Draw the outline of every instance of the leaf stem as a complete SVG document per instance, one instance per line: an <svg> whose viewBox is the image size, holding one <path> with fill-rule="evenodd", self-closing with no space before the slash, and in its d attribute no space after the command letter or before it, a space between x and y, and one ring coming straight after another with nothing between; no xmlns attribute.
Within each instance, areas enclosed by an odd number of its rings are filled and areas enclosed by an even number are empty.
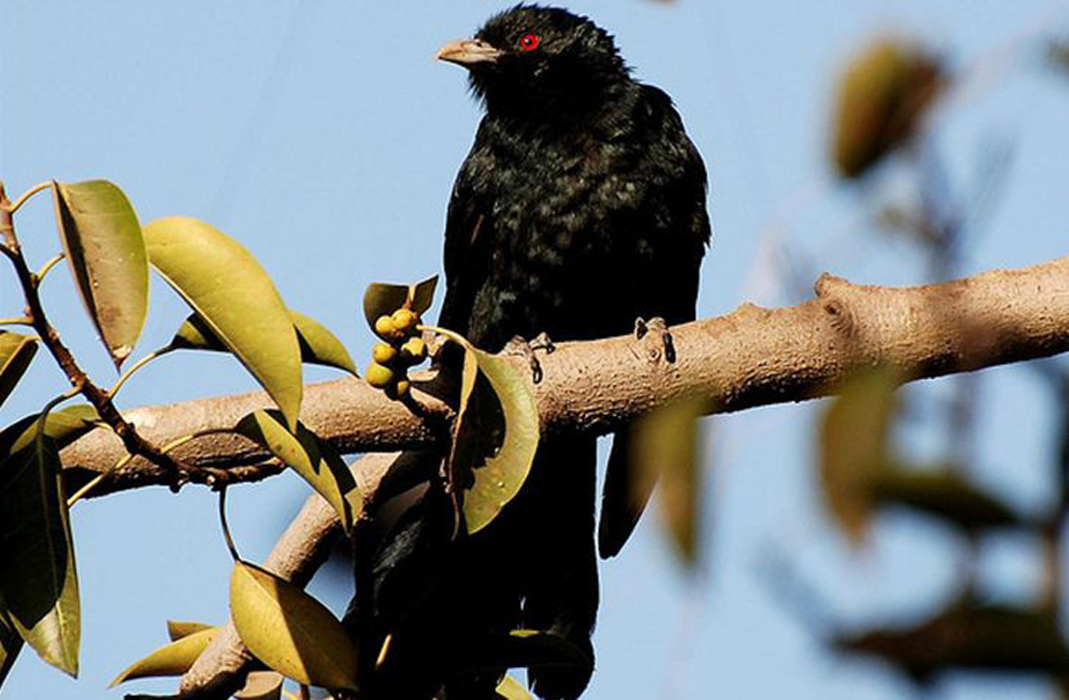
<svg viewBox="0 0 1069 700"><path fill-rule="evenodd" d="M463 336L453 331L443 328L431 325L420 324L416 326L416 330L421 332L426 331L432 332L441 335L450 340L468 349L472 348L470 342Z"/></svg>
<svg viewBox="0 0 1069 700"><path fill-rule="evenodd" d="M44 190L52 187L52 181L46 181L37 184L22 194L13 204L0 202L0 207L7 211L8 213L13 214L27 201L36 194Z"/></svg>
<svg viewBox="0 0 1069 700"><path fill-rule="evenodd" d="M23 316L24 317L0 317L0 326L7 325L18 325L33 326L33 321L31 318Z"/></svg>
<svg viewBox="0 0 1069 700"><path fill-rule="evenodd" d="M4 242L0 247L0 253L9 259L15 270L26 304L27 315L42 342L66 376L76 393L81 393L97 411L101 420L112 428L122 441L127 451L143 457L170 473L172 490L177 491L197 469L180 463L163 453L139 434L131 423L124 419L106 392L92 382L60 338L58 331L50 325L38 294L37 281L21 252L13 223L12 213L18 206L10 204L0 183L0 234ZM225 471L200 469L207 474L205 481L216 483L221 476L225 478ZM43 183L29 191L20 198L20 203L36 192L48 187L51 183Z"/></svg>
<svg viewBox="0 0 1069 700"><path fill-rule="evenodd" d="M107 395L113 399L119 390L134 373L151 361L173 350L173 346L168 345L154 351L140 359L132 365L121 375L113 386L107 391Z"/></svg>
<svg viewBox="0 0 1069 700"><path fill-rule="evenodd" d="M121 469L133 459L135 455L127 453L111 468L105 472L99 473L83 486L68 499L68 508L84 497L89 491L103 481L108 475ZM166 454L191 440L209 435L233 432L228 429L208 429L180 437L163 446L160 450L161 454Z"/></svg>
<svg viewBox="0 0 1069 700"><path fill-rule="evenodd" d="M79 392L73 388L49 400L39 413L36 423L35 441L41 440L44 435L48 415L55 406L76 396Z"/></svg>
<svg viewBox="0 0 1069 700"><path fill-rule="evenodd" d="M226 516L226 510L225 506L227 489L225 485L219 490L219 516L221 526L227 547L232 557L235 562L241 561L229 528Z"/></svg>
<svg viewBox="0 0 1069 700"><path fill-rule="evenodd" d="M64 253L60 253L48 260L35 274L35 278L38 286L52 268L66 257Z"/></svg>
<svg viewBox="0 0 1069 700"><path fill-rule="evenodd" d="M79 489L67 499L67 505L69 509L89 492L106 478L109 472L101 472ZM119 468L122 463L132 458L132 455L127 454L123 458L111 471Z"/></svg>

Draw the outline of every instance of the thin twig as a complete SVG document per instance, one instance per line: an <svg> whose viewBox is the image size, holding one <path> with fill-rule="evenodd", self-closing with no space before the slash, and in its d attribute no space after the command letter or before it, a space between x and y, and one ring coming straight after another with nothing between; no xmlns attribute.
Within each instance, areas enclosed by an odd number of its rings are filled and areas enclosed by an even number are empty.
<svg viewBox="0 0 1069 700"><path fill-rule="evenodd" d="M26 202L32 197L38 193L52 186L52 181L45 181L34 186L22 194L13 204L7 201L0 201L0 209L4 210L9 214L14 214ZM0 193L0 198L6 200L6 196Z"/></svg>
<svg viewBox="0 0 1069 700"><path fill-rule="evenodd" d="M38 286L52 268L66 257L64 253L61 253L54 256L45 263L35 274Z"/></svg>
<svg viewBox="0 0 1069 700"><path fill-rule="evenodd" d="M237 562L242 561L238 552L229 527L226 515L226 486L224 485L219 490L219 499L218 503L219 517L221 527L227 547L234 561Z"/></svg>
<svg viewBox="0 0 1069 700"><path fill-rule="evenodd" d="M196 468L180 463L144 439L129 422L124 419L106 392L91 381L78 364L70 350L60 340L59 333L49 323L38 293L39 280L29 269L20 249L11 214L19 207L11 205L0 185L0 228L6 244L0 246L0 251L12 262L27 305L27 315L43 343L67 377L74 391L81 394L96 408L101 420L111 427L119 437L128 453L142 456L169 472L171 489L176 491L196 473ZM213 473L200 475L205 482L213 485L225 479L225 471L215 469ZM20 203L50 184L43 183L20 197Z"/></svg>
<svg viewBox="0 0 1069 700"><path fill-rule="evenodd" d="M175 348L172 346L166 346L150 353L136 362L125 370L113 386L107 392L108 396L113 399L119 390L134 373L151 361L166 354Z"/></svg>

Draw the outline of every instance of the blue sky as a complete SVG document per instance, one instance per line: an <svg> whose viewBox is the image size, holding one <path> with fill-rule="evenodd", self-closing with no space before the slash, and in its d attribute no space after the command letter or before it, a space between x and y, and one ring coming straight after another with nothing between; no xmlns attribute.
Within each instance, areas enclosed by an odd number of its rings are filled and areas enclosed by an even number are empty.
<svg viewBox="0 0 1069 700"><path fill-rule="evenodd" d="M372 341L358 310L363 287L371 281L413 281L438 271L445 208L453 177L471 142L479 115L460 69L431 60L440 43L469 33L505 2L357 3L326 1L181 3L7 2L0 30L0 175L12 195L42 180L107 178L125 188L144 222L169 213L202 217L246 244L272 274L287 303L332 327L363 365ZM876 34L897 33L932 45L973 77L941 117L935 147L956 181L969 182L993 142L1010 144L1014 162L1003 197L963 263L963 272L1027 265L1066 254L1069 81L1045 71L1034 40L1069 30L1066 2L749 2L567 2L611 30L638 77L670 92L710 170L714 243L703 269L699 315L724 314L742 302L787 303L761 253L778 246L811 282L824 269L871 285L922 282L920 258L908 245L870 232L863 193L834 186L827 162L826 127L833 78L844 59ZM880 519L869 551L850 553L822 512L811 465L815 403L761 409L710 421L703 571L689 577L678 569L650 513L623 554L603 567L603 602L597 634L598 664L589 698L903 698L912 692L905 680L877 665L830 656L804 617L778 594L768 562L785 556L844 624L929 611L951 592L955 538L929 522L893 516ZM164 619L224 620L230 559L218 534L213 495L190 487L177 497L160 488L79 503L73 514L83 605L82 675L74 683L25 651L1 692L10 698L120 697L103 686L126 665L165 641ZM1019 367L984 372L976 470L982 480L1023 507L1041 507L1049 489L1051 407L1033 375ZM228 357L167 357L124 389L123 405L131 406L248 390L253 383ZM261 560L307 491L297 478L288 475L231 493L232 524L245 556ZM1035 591L1036 550L1022 538L1002 537L984 546L983 571L991 596L1022 601ZM107 379L112 370L61 273L45 287L53 320L93 374ZM954 675L936 689L945 698L1048 697L1041 683ZM0 411L1 424L33 411L65 387L43 354L18 392ZM19 232L30 255L40 263L57 249L47 197L19 213ZM156 278L142 352L164 343L187 311ZM939 439L924 430L912 432L907 448L920 455L940 454ZM0 312L16 312L19 299L8 275L0 272ZM349 594L316 581L312 588L340 608ZM139 681L125 692L167 692L171 682ZM946 383L932 382L923 391L938 396ZM308 369L311 381L333 376Z"/></svg>

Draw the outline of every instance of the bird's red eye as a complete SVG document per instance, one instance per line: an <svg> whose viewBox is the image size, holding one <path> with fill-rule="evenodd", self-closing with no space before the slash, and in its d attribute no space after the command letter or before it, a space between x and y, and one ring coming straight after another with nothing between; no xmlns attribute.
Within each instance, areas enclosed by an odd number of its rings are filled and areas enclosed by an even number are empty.
<svg viewBox="0 0 1069 700"><path fill-rule="evenodd" d="M524 51L531 51L537 48L540 42L540 38L537 34L531 33L527 33L521 37L519 44L520 48Z"/></svg>

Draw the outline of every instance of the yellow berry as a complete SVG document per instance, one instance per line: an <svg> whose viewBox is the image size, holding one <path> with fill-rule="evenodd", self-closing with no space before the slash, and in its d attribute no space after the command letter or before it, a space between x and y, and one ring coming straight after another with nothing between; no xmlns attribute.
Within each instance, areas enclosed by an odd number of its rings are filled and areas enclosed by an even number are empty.
<svg viewBox="0 0 1069 700"><path fill-rule="evenodd" d="M403 332L407 332L415 328L418 322L418 317L411 309L402 308L397 310L393 313L391 318L397 329Z"/></svg>
<svg viewBox="0 0 1069 700"><path fill-rule="evenodd" d="M397 348L386 343L378 343L373 346L372 356L375 362L381 365L385 365L389 364L395 360L398 354Z"/></svg>
<svg viewBox="0 0 1069 700"><path fill-rule="evenodd" d="M427 353L426 343L420 338L411 338L402 345L400 350L402 360L409 365L421 363L426 357Z"/></svg>
<svg viewBox="0 0 1069 700"><path fill-rule="evenodd" d="M377 388L384 388L391 384L394 377L394 371L376 362L372 362L368 367L365 374L365 378L368 384Z"/></svg>
<svg viewBox="0 0 1069 700"><path fill-rule="evenodd" d="M383 315L376 320L374 329L377 335L385 339L391 339L398 336L398 329L391 316Z"/></svg>
<svg viewBox="0 0 1069 700"><path fill-rule="evenodd" d="M403 398L409 394L410 390L410 381L406 379L402 379L390 383L384 387L384 392L387 397L393 400L397 400Z"/></svg>

